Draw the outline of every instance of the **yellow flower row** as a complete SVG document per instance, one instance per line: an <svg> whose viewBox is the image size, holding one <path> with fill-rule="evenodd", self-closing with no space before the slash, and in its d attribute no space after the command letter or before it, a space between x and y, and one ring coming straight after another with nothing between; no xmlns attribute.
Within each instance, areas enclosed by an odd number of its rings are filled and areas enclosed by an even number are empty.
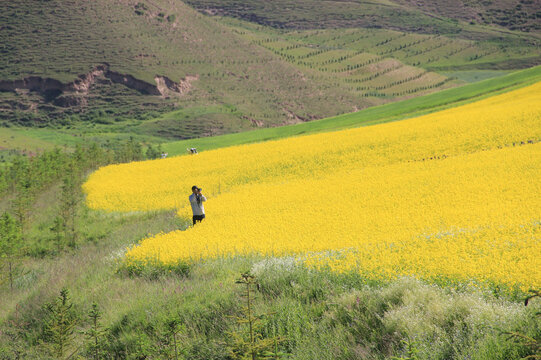
<svg viewBox="0 0 541 360"><path fill-rule="evenodd" d="M127 252L127 261L157 258L162 262L193 261L210 257L257 253L272 256L295 254L308 265L316 268L327 267L335 271L358 271L385 279L407 274L428 279L446 278L463 281L495 282L524 288L541 286L540 254L541 186L541 87L540 83L526 88L460 107L404 121L362 128L208 151L198 155L104 167L93 174L85 185L89 207L121 211L179 208L179 216L190 216L187 199L192 184L201 185L209 196L206 206L208 218L196 227L149 238Z"/></svg>

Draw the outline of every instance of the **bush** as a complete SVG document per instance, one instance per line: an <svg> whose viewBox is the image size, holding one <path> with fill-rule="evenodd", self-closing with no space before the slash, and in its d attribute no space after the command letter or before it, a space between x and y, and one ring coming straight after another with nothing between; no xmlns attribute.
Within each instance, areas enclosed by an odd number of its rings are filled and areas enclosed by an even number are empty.
<svg viewBox="0 0 541 360"><path fill-rule="evenodd" d="M94 118L94 122L98 124L100 124L109 125L114 123L113 119L105 117L100 117L95 119Z"/></svg>
<svg viewBox="0 0 541 360"><path fill-rule="evenodd" d="M342 275L304 270L293 263L278 259L268 259L254 265L253 271L258 274L261 284L261 290L268 301L273 303L272 312L276 314L273 323L288 340L285 344L295 359L356 358L407 357L414 352L417 359L516 359L529 355L528 350L521 345L505 340L498 329L513 329L532 337L539 336L541 325L538 319L533 319L520 303L515 302L513 294L498 298L489 290L484 293L472 289L456 290L452 288L426 284L411 278L403 278L387 283L375 283L364 281L360 275Z"/></svg>

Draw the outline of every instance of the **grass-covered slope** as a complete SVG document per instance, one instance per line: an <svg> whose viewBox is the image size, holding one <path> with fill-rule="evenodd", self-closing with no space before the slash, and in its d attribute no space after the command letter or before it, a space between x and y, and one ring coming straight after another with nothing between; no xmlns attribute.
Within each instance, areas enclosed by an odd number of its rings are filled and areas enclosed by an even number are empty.
<svg viewBox="0 0 541 360"><path fill-rule="evenodd" d="M189 117L196 118L214 113L224 112L225 107L197 107L178 110L158 116L155 120L125 122L110 124L101 124L89 123L59 128L22 128L14 127L0 129L0 156L9 156L10 151L33 153L59 146L73 147L77 144L83 144L91 142L103 143L121 141L134 137L137 141L149 144L162 143L162 148L172 156L186 153L186 148L195 147L200 150L205 150L246 143L256 142L298 135L374 124L380 122L397 120L463 103L530 84L541 79L541 68L537 67L504 76L424 96L362 110L358 112L294 125L253 130L237 133L169 142L164 142L163 138L148 135L149 130L160 132L166 130L168 122L173 127L170 131L175 131L174 122L181 118L181 126L190 126ZM483 72L467 73L463 76L480 76Z"/></svg>
<svg viewBox="0 0 541 360"><path fill-rule="evenodd" d="M456 106L528 85L541 80L541 66L513 73L508 75L463 86L459 88L455 88L416 98L370 108L357 112L311 122L267 129L262 129L236 134L229 134L220 136L172 142L163 144L163 148L171 155L187 154L186 148L195 147L200 150L206 150L229 146L269 140L299 135L370 125L407 118Z"/></svg>
<svg viewBox="0 0 541 360"><path fill-rule="evenodd" d="M474 25L487 25L510 29L535 32L540 30L538 2L528 0L464 1L445 1L381 0L330 1L302 0L295 1L285 0L268 1L260 0L188 0L187 2L200 10L210 14L221 14L244 19L279 28L291 28L302 29L358 27L389 28L399 30L428 33L451 33L479 37L486 31L472 26L465 29L463 24Z"/></svg>
<svg viewBox="0 0 541 360"><path fill-rule="evenodd" d="M436 0L422 2L411 0L393 0L393 2L406 6L411 9L417 9L423 12L434 14L445 17L474 23L490 25L496 25L513 30L519 30L529 32L539 32L541 29L539 8L539 4L535 1L527 0L495 0L491 1L475 0L460 0L456 1Z"/></svg>
<svg viewBox="0 0 541 360"><path fill-rule="evenodd" d="M359 63L363 63L362 58L371 54L378 60L395 59L407 65L427 70L437 71L443 69L479 69L517 69L535 65L541 63L540 39L528 34L515 33L493 34L493 39L465 39L447 34L423 34L385 29L368 29L364 28L348 29L333 29L301 30L275 33L257 37L257 32L249 34L250 27L241 21L242 31L261 45L289 60L296 59L300 64L337 73L348 71L359 74Z"/></svg>
<svg viewBox="0 0 541 360"><path fill-rule="evenodd" d="M88 122L93 126L123 127L120 131L154 135L164 138L190 138L242 131L255 127L277 126L323 118L390 101L404 95L415 96L447 86L448 77L439 75L415 76L423 71L410 66L398 77L392 75L381 78L378 84L388 84L406 77L416 77L410 92L394 89L389 93L375 93L370 87L346 83L310 67L292 63L273 49L241 34L227 22L220 22L202 15L181 2L159 1L148 2L124 1L63 2L58 0L48 1L46 7L37 6L36 2L24 0L14 3L2 2L0 12L3 29L0 35L3 45L0 72L0 103L2 118L6 123L45 126L51 124L88 129ZM378 76L383 66L376 64L360 71L364 77ZM165 117L157 117L158 113L177 109ZM141 124L146 118L156 118L151 122ZM395 62L388 62L383 65L394 66ZM352 61L358 63L365 60L359 58ZM257 35L266 37L264 30Z"/></svg>
<svg viewBox="0 0 541 360"><path fill-rule="evenodd" d="M163 111L172 108L204 107L204 111L192 111L188 119L180 118L149 131L165 137L194 137L246 129L260 125L279 125L287 119L286 113L309 119L350 111L358 101L353 96L324 80L315 81L267 50L240 38L226 27L199 14L181 2L160 1L146 2L106 0L65 2L54 0L41 7L34 1L4 2L0 4L2 55L0 71L2 118L12 122L46 124L49 118L65 118L64 114L79 113L83 119L106 123L120 123L146 110ZM321 93L322 86L329 90ZM70 118L73 123L78 115Z"/></svg>
<svg viewBox="0 0 541 360"><path fill-rule="evenodd" d="M180 1L97 0L91 2L50 0L44 5L34 1L0 2L1 39L0 82L0 119L5 124L49 126L53 124L65 133L127 133L169 139L186 139L310 121L433 92L462 84L463 80L476 79L479 69L517 69L539 63L538 35L453 22L388 2L362 3L341 3L334 15L350 20L357 16L347 8L360 6L367 17L375 16L373 12L386 9L380 16L392 15L393 23L410 25L415 28L394 27L381 22L378 29L357 28L345 30L283 31L228 19L204 16ZM325 15L326 7L332 3L316 4L306 1L292 4L271 2L277 11L266 16L279 16L286 8L291 16ZM350 26L342 22L322 23L323 27ZM462 39L459 35L476 32L484 36ZM433 35L418 34L421 26ZM485 73L480 76L496 76L497 72ZM455 79L454 71L461 71Z"/></svg>
<svg viewBox="0 0 541 360"><path fill-rule="evenodd" d="M351 92L368 104L379 104L413 97L474 81L502 75L502 70L512 71L541 63L541 50L527 38L517 34L488 41L469 40L437 34L431 35L380 29L357 28L353 29L329 29L281 31L247 22L222 17L221 22L234 28L235 32L244 38L271 51L301 71L315 73L319 79L326 79Z"/></svg>

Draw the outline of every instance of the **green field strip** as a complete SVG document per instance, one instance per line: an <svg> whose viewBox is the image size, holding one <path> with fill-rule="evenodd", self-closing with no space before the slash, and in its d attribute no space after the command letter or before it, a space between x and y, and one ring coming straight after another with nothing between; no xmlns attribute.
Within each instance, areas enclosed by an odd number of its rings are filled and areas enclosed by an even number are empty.
<svg viewBox="0 0 541 360"><path fill-rule="evenodd" d="M371 58L373 59L369 59L370 63L358 64L362 66L356 69L351 75L347 82L354 83L365 83L373 80L389 72L402 68L404 64L394 59ZM338 70L341 72L350 71L346 68Z"/></svg>
<svg viewBox="0 0 541 360"><path fill-rule="evenodd" d="M383 94L394 97L399 97L408 96L412 94L418 95L421 94L425 94L436 89L440 89L444 87L455 80L441 76L441 79L432 79L430 83L425 80L419 79L414 80L398 86L397 87L385 88L380 90ZM426 74L424 76L428 78L429 74Z"/></svg>
<svg viewBox="0 0 541 360"><path fill-rule="evenodd" d="M52 142L36 138L28 135L21 131L9 129L10 128L0 128L0 150L11 149L21 151L32 151L47 150L52 148L55 146Z"/></svg>
<svg viewBox="0 0 541 360"><path fill-rule="evenodd" d="M345 49L332 49L313 56L306 60L311 61L312 64L317 65L324 66L332 64L341 62L357 55L357 53L351 50Z"/></svg>
<svg viewBox="0 0 541 360"><path fill-rule="evenodd" d="M394 69L388 72L373 80L366 83L367 86L372 88L376 90L381 90L391 88L397 85L405 85L407 88L413 81L421 79L426 82L430 76L428 72L422 69L411 67L402 66ZM438 76L443 79L445 76Z"/></svg>
<svg viewBox="0 0 541 360"><path fill-rule="evenodd" d="M362 69L362 67L370 61L375 61L380 59L380 57L376 55L368 53L363 52L359 53L353 53L351 57L342 58L330 63L325 64L328 69L332 71L341 72L347 71L349 72L355 69Z"/></svg>
<svg viewBox="0 0 541 360"><path fill-rule="evenodd" d="M304 46L300 46L284 51L285 54L295 57L297 59L307 55L315 50L311 47Z"/></svg>

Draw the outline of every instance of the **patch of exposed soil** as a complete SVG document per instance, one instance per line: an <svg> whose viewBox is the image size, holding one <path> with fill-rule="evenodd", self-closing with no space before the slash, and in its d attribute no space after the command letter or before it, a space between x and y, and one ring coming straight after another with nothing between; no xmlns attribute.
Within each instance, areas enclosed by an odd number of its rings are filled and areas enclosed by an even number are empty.
<svg viewBox="0 0 541 360"><path fill-rule="evenodd" d="M190 91L192 87L192 82L199 79L199 75L187 75L183 80L182 78L179 82L175 82L164 76L155 76L156 86L162 97L168 98L172 96L180 96Z"/></svg>
<svg viewBox="0 0 541 360"><path fill-rule="evenodd" d="M121 84L144 95L153 95L168 98L172 96L180 96L190 91L192 87L192 82L199 79L199 75L188 76L177 83L164 76L155 76L156 85L145 81L138 79L129 74L123 74L110 70L108 64L100 64L86 74L80 75L73 82L65 83L55 79L36 76L30 76L22 79L14 80L0 80L0 92L12 92L18 95L22 100L27 94L31 93L40 95L44 103L49 103L63 108L84 107L87 105L87 99L93 84L99 81L107 80L111 83Z"/></svg>

